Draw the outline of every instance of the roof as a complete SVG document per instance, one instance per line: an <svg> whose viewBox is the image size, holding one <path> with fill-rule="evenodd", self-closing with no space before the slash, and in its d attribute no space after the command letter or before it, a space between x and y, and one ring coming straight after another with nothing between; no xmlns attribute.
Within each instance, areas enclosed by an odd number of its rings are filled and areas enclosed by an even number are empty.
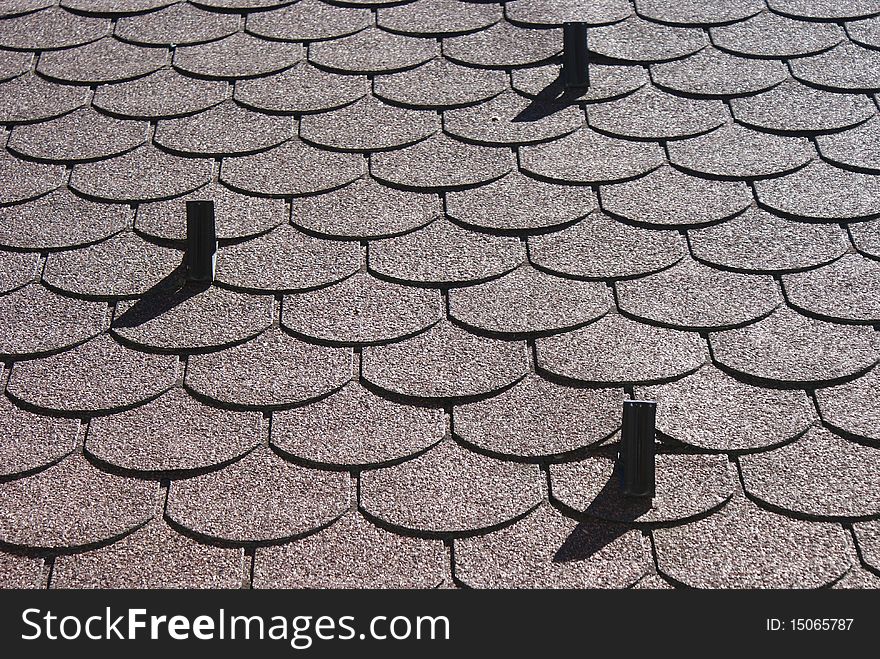
<svg viewBox="0 0 880 659"><path fill-rule="evenodd" d="M4 127L0 167L0 584L24 587L794 587L878 587L880 581L880 123L880 0L512 0L505 2L326 0L0 0L0 122ZM657 495L651 503L623 498L613 473L624 399L658 401ZM214 200L220 242L215 283L200 288L181 279L186 199ZM590 88L566 91L559 79L564 20L589 22Z"/></svg>

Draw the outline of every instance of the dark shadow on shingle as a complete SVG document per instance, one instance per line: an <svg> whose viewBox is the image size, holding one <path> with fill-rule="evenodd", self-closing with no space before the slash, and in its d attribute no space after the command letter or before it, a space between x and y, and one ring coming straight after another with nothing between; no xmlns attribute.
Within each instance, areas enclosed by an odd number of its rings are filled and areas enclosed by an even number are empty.
<svg viewBox="0 0 880 659"><path fill-rule="evenodd" d="M561 71L559 76L540 91L527 107L513 118L513 122L525 122L538 121L566 108L571 105L577 103L578 90L568 90L564 84Z"/></svg>
<svg viewBox="0 0 880 659"><path fill-rule="evenodd" d="M606 546L612 543L631 529L628 525L595 519L580 522L566 539L553 558L554 564L588 559ZM620 518L628 522L636 520L651 508L651 499L626 497L621 492L619 473L616 468L613 474L593 501L583 513L588 516L592 511L614 509L621 511Z"/></svg>
<svg viewBox="0 0 880 659"><path fill-rule="evenodd" d="M178 267L145 293L134 305L113 321L111 325L112 329L137 327L154 319L169 311L186 300L210 288L210 283L199 283L186 281L186 266L182 262Z"/></svg>

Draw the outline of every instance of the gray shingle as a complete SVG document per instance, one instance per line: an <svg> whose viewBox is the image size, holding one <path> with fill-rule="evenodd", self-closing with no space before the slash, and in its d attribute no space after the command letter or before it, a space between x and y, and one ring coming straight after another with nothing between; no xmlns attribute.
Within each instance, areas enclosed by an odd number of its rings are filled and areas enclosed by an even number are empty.
<svg viewBox="0 0 880 659"><path fill-rule="evenodd" d="M440 133L409 147L390 152L372 154L370 161L370 171L376 178L392 184L413 188L452 188L489 182L502 176L513 168L513 154L505 148L467 145Z"/></svg>
<svg viewBox="0 0 880 659"><path fill-rule="evenodd" d="M227 95L227 84L221 81L196 79L182 75L172 69L163 69L152 74L127 82L99 86L95 93L93 103L95 107L110 113L126 117L148 119L182 116L209 108L221 102Z"/></svg>
<svg viewBox="0 0 880 659"><path fill-rule="evenodd" d="M398 71L416 66L429 60L438 54L438 45L435 40L394 34L377 28L370 27L352 35L329 41L321 41L311 44L309 51L309 60L315 64L328 69L347 73L378 73Z"/></svg>
<svg viewBox="0 0 880 659"><path fill-rule="evenodd" d="M401 72L377 76L374 80L374 92L377 96L399 104L420 108L440 108L461 106L486 100L500 93L508 87L508 76L502 71L484 70L461 66L444 58L434 58L416 68Z"/></svg>
<svg viewBox="0 0 880 659"><path fill-rule="evenodd" d="M111 205L95 203L81 198L63 188L57 191L29 202L12 206L0 207L0 244L21 249L40 250L75 247L99 241L125 228L130 220L131 210L122 204Z"/></svg>
<svg viewBox="0 0 880 659"><path fill-rule="evenodd" d="M880 589L880 576L855 564L844 576L833 584L831 588L836 590L845 589L873 590Z"/></svg>
<svg viewBox="0 0 880 659"><path fill-rule="evenodd" d="M745 182L712 180L690 176L668 166L663 166L638 179L622 183L602 186L599 193L602 206L607 212L635 222L663 226L686 226L703 224L731 217L742 211L752 203L752 194Z"/></svg>
<svg viewBox="0 0 880 659"><path fill-rule="evenodd" d="M662 433L682 442L704 449L716 451L739 451L761 449L785 443L805 430L815 421L815 413L807 395L801 390L758 387L738 381L713 366L706 366L690 376L664 385L636 388L638 398L657 401L657 427Z"/></svg>
<svg viewBox="0 0 880 659"><path fill-rule="evenodd" d="M726 26L712 27L710 33L714 45L722 49L749 56L762 57L794 57L813 54L827 49L842 41L844 34L840 27L832 23L812 22L794 20L769 12L762 12L747 20Z"/></svg>
<svg viewBox="0 0 880 659"><path fill-rule="evenodd" d="M39 254L32 253L0 251L0 293L7 293L33 280L38 274L37 269L40 261ZM5 219L1 214L0 219Z"/></svg>
<svg viewBox="0 0 880 659"><path fill-rule="evenodd" d="M46 580L44 559L34 558L23 555L0 553L0 580L5 588L13 589L18 588L40 589L45 587Z"/></svg>
<svg viewBox="0 0 880 659"><path fill-rule="evenodd" d="M492 534L455 542L455 575L464 583L475 588L621 588L633 585L652 568L651 554L648 541L637 531L621 525L598 521L579 523L544 505L523 520Z"/></svg>
<svg viewBox="0 0 880 659"><path fill-rule="evenodd" d="M796 222L782 218L757 207L752 207L733 219L718 225L688 231L690 246L696 259L722 267L746 271L781 272L805 269L827 263L842 255L848 247L845 233L838 225Z"/></svg>
<svg viewBox="0 0 880 659"><path fill-rule="evenodd" d="M440 120L434 112L399 108L382 102L372 95L368 95L353 103L337 110L304 116L300 124L300 134L303 139L318 145L335 149L361 151L372 151L402 147L422 140L440 129Z"/></svg>
<svg viewBox="0 0 880 659"><path fill-rule="evenodd" d="M853 168L874 173L880 173L880 119L873 117L867 121L852 129L827 135L820 135L816 137L816 144L822 157L830 162L846 168Z"/></svg>
<svg viewBox="0 0 880 659"><path fill-rule="evenodd" d="M866 374L850 382L833 387L817 389L815 393L817 403L823 420L827 425L844 432L880 441L880 369L874 368Z"/></svg>
<svg viewBox="0 0 880 659"><path fill-rule="evenodd" d="M537 370L570 380L579 381L593 385L661 381L687 374L697 369L708 357L705 343L697 333L654 327L628 320L617 314L608 314L590 325L561 335L536 339ZM621 351L621 346L626 346L625 351Z"/></svg>
<svg viewBox="0 0 880 659"><path fill-rule="evenodd" d="M254 296L214 287L198 292L184 286L182 281L171 291L165 290L134 301L118 302L112 326L113 332L128 343L151 350L182 351L219 348L243 342L259 334L271 324L273 313L273 299L268 296Z"/></svg>
<svg viewBox="0 0 880 659"><path fill-rule="evenodd" d="M876 570L880 570L880 522L865 522L854 525L854 529L861 555L866 564Z"/></svg>
<svg viewBox="0 0 880 659"><path fill-rule="evenodd" d="M768 5L773 11L797 18L833 20L834 19L860 18L880 14L880 2L876 0L768 0Z"/></svg>
<svg viewBox="0 0 880 659"><path fill-rule="evenodd" d="M367 344L398 340L415 334L435 323L444 315L443 301L438 291L399 285L377 279L365 273L358 273L338 283L312 291L285 297L281 324L294 333L322 341L343 344Z"/></svg>
<svg viewBox="0 0 880 659"><path fill-rule="evenodd" d="M546 141L570 133L585 124L583 112L576 106L530 100L512 91L508 91L478 105L445 111L443 115L443 125L446 132L461 139L489 145L510 144L527 144Z"/></svg>
<svg viewBox="0 0 880 659"><path fill-rule="evenodd" d="M54 563L51 587L64 589L109 588L217 589L241 587L245 563L243 549L218 547L198 543L173 530L163 520L155 519L148 524L109 546L77 554L58 557Z"/></svg>
<svg viewBox="0 0 880 659"><path fill-rule="evenodd" d="M108 33L111 23L105 19L85 17L54 7L45 10L27 14L3 21L0 25L0 45L6 48L36 50L45 50L78 46L97 40Z"/></svg>
<svg viewBox="0 0 880 659"><path fill-rule="evenodd" d="M653 534L660 572L675 581L696 588L818 588L832 583L849 569L850 563L847 553L847 534L839 525L802 521L765 511L740 496L719 512L703 519L679 526L656 529Z"/></svg>
<svg viewBox="0 0 880 659"><path fill-rule="evenodd" d="M553 499L572 512L617 522L661 523L678 522L706 514L724 505L734 492L737 480L735 468L722 455L676 454L661 453L656 456L656 491L648 506L645 501L624 496L618 482L616 451L601 448L598 453L581 461L549 465L550 483Z"/></svg>
<svg viewBox="0 0 880 659"><path fill-rule="evenodd" d="M665 268L681 259L688 249L683 236L677 232L667 231L647 230L618 222L599 212L594 212L573 226L550 234L530 237L528 241L530 261L543 269L568 276L590 279L602 279L628 277L651 273Z"/></svg>
<svg viewBox="0 0 880 659"><path fill-rule="evenodd" d="M13 123L35 121L60 116L86 103L90 94L88 87L81 87L62 85L46 81L34 74L25 74L7 82L0 83L0 120L4 123Z"/></svg>
<svg viewBox="0 0 880 659"><path fill-rule="evenodd" d="M125 43L111 37L106 37L97 41L73 48L43 53L37 67L37 71L51 78L73 83L94 84L130 80L156 71L168 63L169 53L166 48L143 47Z"/></svg>
<svg viewBox="0 0 880 659"><path fill-rule="evenodd" d="M556 29L542 30L529 30L517 27L504 20L486 29L471 34L443 39L443 54L453 61L478 66L500 68L514 67L539 63L550 58L560 52L562 48L561 31Z"/></svg>
<svg viewBox="0 0 880 659"><path fill-rule="evenodd" d="M346 184L361 176L365 172L366 164L362 155L330 152L315 148L294 137L277 147L257 154L224 159L220 174L221 180L232 188L263 195L284 196L313 193L332 189Z"/></svg>
<svg viewBox="0 0 880 659"><path fill-rule="evenodd" d="M672 590L676 588L665 579L658 574L649 572L646 576L642 577L637 583L630 587L633 590Z"/></svg>
<svg viewBox="0 0 880 659"><path fill-rule="evenodd" d="M598 203L595 194L591 188L583 186L572 186L546 183L523 175L515 171L494 182L474 188L446 193L446 210L449 216L467 225L490 229L506 231L537 230L567 224L596 210Z"/></svg>
<svg viewBox="0 0 880 659"><path fill-rule="evenodd" d="M3 150L0 154L0 181L4 181L0 191L0 204L7 204L32 199L60 187L67 175L64 166L35 163L19 159Z"/></svg>
<svg viewBox="0 0 880 659"><path fill-rule="evenodd" d="M170 355L149 354L129 349L117 343L107 333L60 354L39 359L15 363L6 391L14 399L41 409L69 413L106 413L131 407L156 397L174 384L178 376L178 359ZM112 363L112 370L106 367Z"/></svg>
<svg viewBox="0 0 880 659"><path fill-rule="evenodd" d="M496 455L534 459L568 454L602 442L614 433L620 426L619 408L625 393L618 389L586 389L560 386L537 376L529 375L511 388L487 400L456 406L453 410L455 435L469 444Z"/></svg>
<svg viewBox="0 0 880 659"><path fill-rule="evenodd" d="M170 520L201 537L237 543L252 543L271 542L294 537L325 526L345 512L350 506L350 479L346 473L309 469L288 463L268 449L259 449L221 470L187 479L174 480L170 486L166 513Z"/></svg>
<svg viewBox="0 0 880 659"><path fill-rule="evenodd" d="M365 347L362 354L362 377L372 384L386 391L405 396L432 399L464 398L491 393L505 388L520 379L527 371L528 363L525 343L521 341L503 341L475 336L445 321L441 321L422 334L396 343Z"/></svg>
<svg viewBox="0 0 880 659"><path fill-rule="evenodd" d="M561 25L565 22L572 21L584 22L593 25L601 25L615 23L633 14L631 3L627 0L523 0L506 8L506 16L513 22L528 25Z"/></svg>
<svg viewBox="0 0 880 659"><path fill-rule="evenodd" d="M441 202L438 195L401 190L384 186L367 175L342 188L329 192L297 199L293 204L292 221L307 230L333 237L353 239L383 238L405 233L425 225L438 218L441 213Z"/></svg>
<svg viewBox="0 0 880 659"><path fill-rule="evenodd" d="M520 379L526 372L528 365L525 342L509 342L475 336L443 320L427 331L412 338L387 345L366 347L363 352L362 377L379 388L399 395L434 399L461 398L482 395L503 389Z"/></svg>
<svg viewBox="0 0 880 659"><path fill-rule="evenodd" d="M754 188L759 203L780 213L813 220L840 221L870 217L880 214L880 174L868 174L849 171L821 162L814 162L802 169L775 179L755 181Z"/></svg>
<svg viewBox="0 0 880 659"><path fill-rule="evenodd" d="M603 283L582 281L559 277L537 270L528 265L524 265L499 278L477 285L449 290L449 316L468 328L491 333L515 335L562 331L580 326L603 315L614 305L610 291Z"/></svg>
<svg viewBox="0 0 880 659"><path fill-rule="evenodd" d="M845 26L847 34L852 41L864 46L877 48L880 47L880 16L876 16L871 18L846 23Z"/></svg>
<svg viewBox="0 0 880 659"><path fill-rule="evenodd" d="M138 148L123 155L97 162L76 165L70 177L70 187L86 195L100 200L123 202L160 200L174 197L193 191L210 181L214 163L208 159L183 158L165 153L150 145Z"/></svg>
<svg viewBox="0 0 880 659"><path fill-rule="evenodd" d="M167 6L173 3L173 0L61 0L61 6L86 13L99 14L123 14L138 13Z"/></svg>
<svg viewBox="0 0 880 659"><path fill-rule="evenodd" d="M368 88L366 76L342 75L323 71L303 61L277 74L250 79L236 80L234 98L244 105L271 112L291 113L296 112L318 112L342 107L364 96Z"/></svg>
<svg viewBox="0 0 880 659"><path fill-rule="evenodd" d="M788 69L780 60L745 58L729 54L712 47L708 47L684 59L652 64L650 68L653 82L660 87L687 94L721 97L748 94L768 89L788 78Z"/></svg>
<svg viewBox="0 0 880 659"><path fill-rule="evenodd" d="M511 237L502 237L476 233L459 227L442 218L419 230L397 237L375 242L369 248L369 267L372 272L396 280L424 285L459 285L487 280L510 271L525 259L524 250L519 240Z"/></svg>
<svg viewBox="0 0 880 659"><path fill-rule="evenodd" d="M33 63L34 57L32 53L15 52L3 50L4 56L0 64L0 81L7 81L29 71Z"/></svg>
<svg viewBox="0 0 880 659"><path fill-rule="evenodd" d="M125 478L99 471L80 456L72 456L49 468L34 475L0 484L0 540L9 545L42 549L60 549L86 546L118 537L140 526L153 516L157 487L156 483Z"/></svg>
<svg viewBox="0 0 880 659"><path fill-rule="evenodd" d="M440 541L413 538L394 534L376 527L356 513L349 513L328 528L316 534L288 544L257 549L254 561L254 588L391 588L395 589L434 588L448 578L446 550Z"/></svg>
<svg viewBox="0 0 880 659"><path fill-rule="evenodd" d="M541 66L515 69L512 74L512 85L514 89L527 96L556 99L569 99L576 98L582 101L593 101L613 99L627 94L645 85L650 80L644 67L632 65L624 66L593 63L588 64L589 85L586 89L565 88L561 78L561 67L558 63Z"/></svg>
<svg viewBox="0 0 880 659"><path fill-rule="evenodd" d="M393 32L416 35L443 35L470 32L487 27L499 21L503 15L501 7L488 4L479 4L465 9L455 0L418 0L401 5L377 9L376 20L379 26Z"/></svg>
<svg viewBox="0 0 880 659"><path fill-rule="evenodd" d="M880 258L880 220L873 220L873 221L849 225L849 231L855 245L860 251L868 255Z"/></svg>
<svg viewBox="0 0 880 659"><path fill-rule="evenodd" d="M371 12L367 9L332 6L318 0L300 0L292 4L286 3L275 3L287 5L268 11L254 12L248 15L246 25L248 31L256 35L274 39L292 41L314 41L349 35L366 27L372 22Z"/></svg>
<svg viewBox="0 0 880 659"><path fill-rule="evenodd" d="M684 259L668 269L639 279L617 282L615 286L621 311L637 318L667 326L694 329L703 329L736 326L751 322L769 314L782 300L777 284L771 276L735 273L706 266L692 259Z"/></svg>
<svg viewBox="0 0 880 659"><path fill-rule="evenodd" d="M732 23L756 15L764 9L764 3L760 0L636 0L635 4L640 15L646 18L664 23L684 25L706 25Z"/></svg>
<svg viewBox="0 0 880 659"><path fill-rule="evenodd" d="M651 62L673 60L696 52L708 44L708 40L702 29L671 27L644 20L635 15L625 20L615 24L590 30L590 49L597 54L620 60L638 62Z"/></svg>
<svg viewBox="0 0 880 659"><path fill-rule="evenodd" d="M239 155L260 151L279 145L294 136L297 123L290 117L268 115L247 110L230 100L192 116L159 121L155 133L154 142L170 151L187 154L209 156Z"/></svg>
<svg viewBox="0 0 880 659"><path fill-rule="evenodd" d="M188 388L201 396L221 403L252 408L266 408L290 405L318 398L339 388L352 377L353 351L349 349L324 347L305 343L288 335L277 328L271 328L258 337L244 344L213 353L194 355L189 358L185 382ZM279 368L284 368L284 378L279 378Z"/></svg>
<svg viewBox="0 0 880 659"><path fill-rule="evenodd" d="M794 76L802 81L815 86L833 90L854 92L880 90L880 54L875 50L867 49L851 43L845 42L828 51L810 57L793 59L789 65Z"/></svg>
<svg viewBox="0 0 880 659"><path fill-rule="evenodd" d="M328 3L328 4L346 6L348 5L352 6L379 7L400 4L400 0L321 0ZM281 4L280 0L275 0L275 4ZM288 0L284 0L285 4Z"/></svg>
<svg viewBox="0 0 880 659"><path fill-rule="evenodd" d="M273 413L271 445L281 452L309 462L333 467L344 466L377 466L411 457L424 451L441 440L446 432L446 421L442 409L405 405L379 397L356 383L351 383L332 395L311 404Z"/></svg>
<svg viewBox="0 0 880 659"><path fill-rule="evenodd" d="M55 0L7 0L0 9L0 16L5 17L10 17L32 12L40 9L44 9L52 5L56 4Z"/></svg>
<svg viewBox="0 0 880 659"><path fill-rule="evenodd" d="M778 175L796 170L816 156L816 151L806 137L788 137L756 131L737 123L723 125L709 133L697 137L669 142L667 146L671 162L681 168L696 173L715 177L748 178Z"/></svg>
<svg viewBox="0 0 880 659"><path fill-rule="evenodd" d="M231 79L253 77L280 71L287 68L304 58L305 50L301 44L285 42L267 41L241 32L237 32L220 40L202 44L180 47L175 50L173 61L174 66L182 71L196 75L211 78Z"/></svg>
<svg viewBox="0 0 880 659"><path fill-rule="evenodd" d="M7 397L1 397L0 402L0 450L0 476L5 477L30 471L55 463L76 449L80 422L74 419L65 419L40 415L17 408Z"/></svg>
<svg viewBox="0 0 880 659"><path fill-rule="evenodd" d="M235 460L255 447L263 441L262 418L259 413L230 411L207 406L195 400L182 388L174 388L153 401L128 411L94 419L90 422L85 451L92 457L119 468L151 475L158 473L195 470L210 468Z"/></svg>
<svg viewBox="0 0 880 659"><path fill-rule="evenodd" d="M814 270L783 276L783 284L787 298L793 306L810 314L833 320L870 323L880 321L880 263L856 254L847 254L834 262Z"/></svg>
<svg viewBox="0 0 880 659"><path fill-rule="evenodd" d="M588 128L583 128L573 133L548 143L524 147L520 150L520 160L523 171L553 181L563 181L573 183L606 183L626 180L646 173L662 165L666 159L662 147L652 142L637 142L609 137Z"/></svg>
<svg viewBox="0 0 880 659"><path fill-rule="evenodd" d="M221 248L218 253L217 280L233 287L254 291L289 291L309 289L342 280L357 271L361 264L361 250L358 244L324 240L304 234L288 224L284 224L261 236Z"/></svg>
<svg viewBox="0 0 880 659"><path fill-rule="evenodd" d="M186 238L186 201L191 200L212 200L215 205L216 234L219 239L242 238L264 233L288 220L289 212L284 200L243 195L230 190L222 185L210 185L198 189L187 195L169 200L138 205L135 227L138 232L158 239L180 241Z"/></svg>
<svg viewBox="0 0 880 659"><path fill-rule="evenodd" d="M874 106L866 96L825 91L808 87L796 81L786 81L772 89L750 97L735 98L730 101L731 110L737 121L763 130L796 133L827 133L854 126L871 117L875 112Z"/></svg>
<svg viewBox="0 0 880 659"><path fill-rule="evenodd" d="M864 372L880 358L880 342L872 328L864 326L849 326L807 318L786 307L782 307L763 320L743 328L724 331L711 334L710 339L714 357L720 364L738 373L766 380L804 384L830 381Z"/></svg>
<svg viewBox="0 0 880 659"><path fill-rule="evenodd" d="M666 93L653 86L646 86L621 99L590 105L587 109L587 115L590 126L600 131L623 137L642 139L680 138L704 133L725 123L729 118L729 113L725 105L719 100L690 99Z"/></svg>
<svg viewBox="0 0 880 659"><path fill-rule="evenodd" d="M125 153L145 143L149 124L142 122L119 120L100 114L89 108L83 108L69 113L61 117L40 123L18 126L11 132L8 144L10 150L23 156L40 160L70 162L102 159Z"/></svg>
<svg viewBox="0 0 880 659"><path fill-rule="evenodd" d="M240 21L236 15L206 12L188 3L182 3L145 14L123 17L117 21L114 31L115 36L125 41L148 45L171 45L176 46L196 44L215 40L228 36L239 29Z"/></svg>
<svg viewBox="0 0 880 659"><path fill-rule="evenodd" d="M769 451L741 456L739 460L745 489L753 497L775 508L806 516L833 519L848 519L875 516L880 512L880 483L876 476L880 467L880 450L845 440L824 429L812 429L791 444Z"/></svg>
<svg viewBox="0 0 880 659"><path fill-rule="evenodd" d="M290 0L193 0L194 4L209 8L224 10L259 10L276 8L290 3ZM353 4L358 0L349 0Z"/></svg>
<svg viewBox="0 0 880 659"><path fill-rule="evenodd" d="M394 527L430 534L464 534L494 527L522 516L540 503L544 489L539 466L498 461L463 449L451 441L445 441L416 458L398 465L361 473L360 504L365 512Z"/></svg>
<svg viewBox="0 0 880 659"><path fill-rule="evenodd" d="M18 357L31 357L49 353L81 343L99 334L107 328L107 309L105 304L98 302L89 302L56 294L39 284L31 284L0 297L0 355Z"/></svg>

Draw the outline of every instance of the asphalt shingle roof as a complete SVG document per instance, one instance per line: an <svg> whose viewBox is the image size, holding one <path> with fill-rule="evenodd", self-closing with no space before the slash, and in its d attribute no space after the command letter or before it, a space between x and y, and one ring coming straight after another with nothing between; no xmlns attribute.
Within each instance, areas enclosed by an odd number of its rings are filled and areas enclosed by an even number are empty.
<svg viewBox="0 0 880 659"><path fill-rule="evenodd" d="M0 587L717 587L880 588L880 0L513 0L497 3L456 0L0 0ZM650 502L625 499L613 473L624 398L658 401L657 496ZM215 283L197 288L182 279L186 200L214 200L220 242ZM562 22L589 22L590 88L565 91L560 78Z"/></svg>

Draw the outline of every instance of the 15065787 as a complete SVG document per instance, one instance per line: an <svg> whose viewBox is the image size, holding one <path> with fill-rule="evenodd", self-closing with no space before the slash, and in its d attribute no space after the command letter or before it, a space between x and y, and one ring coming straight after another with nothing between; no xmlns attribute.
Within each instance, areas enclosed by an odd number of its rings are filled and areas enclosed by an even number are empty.
<svg viewBox="0 0 880 659"><path fill-rule="evenodd" d="M848 631L853 627L854 618L793 618L785 620L777 618L766 618L766 631Z"/></svg>

